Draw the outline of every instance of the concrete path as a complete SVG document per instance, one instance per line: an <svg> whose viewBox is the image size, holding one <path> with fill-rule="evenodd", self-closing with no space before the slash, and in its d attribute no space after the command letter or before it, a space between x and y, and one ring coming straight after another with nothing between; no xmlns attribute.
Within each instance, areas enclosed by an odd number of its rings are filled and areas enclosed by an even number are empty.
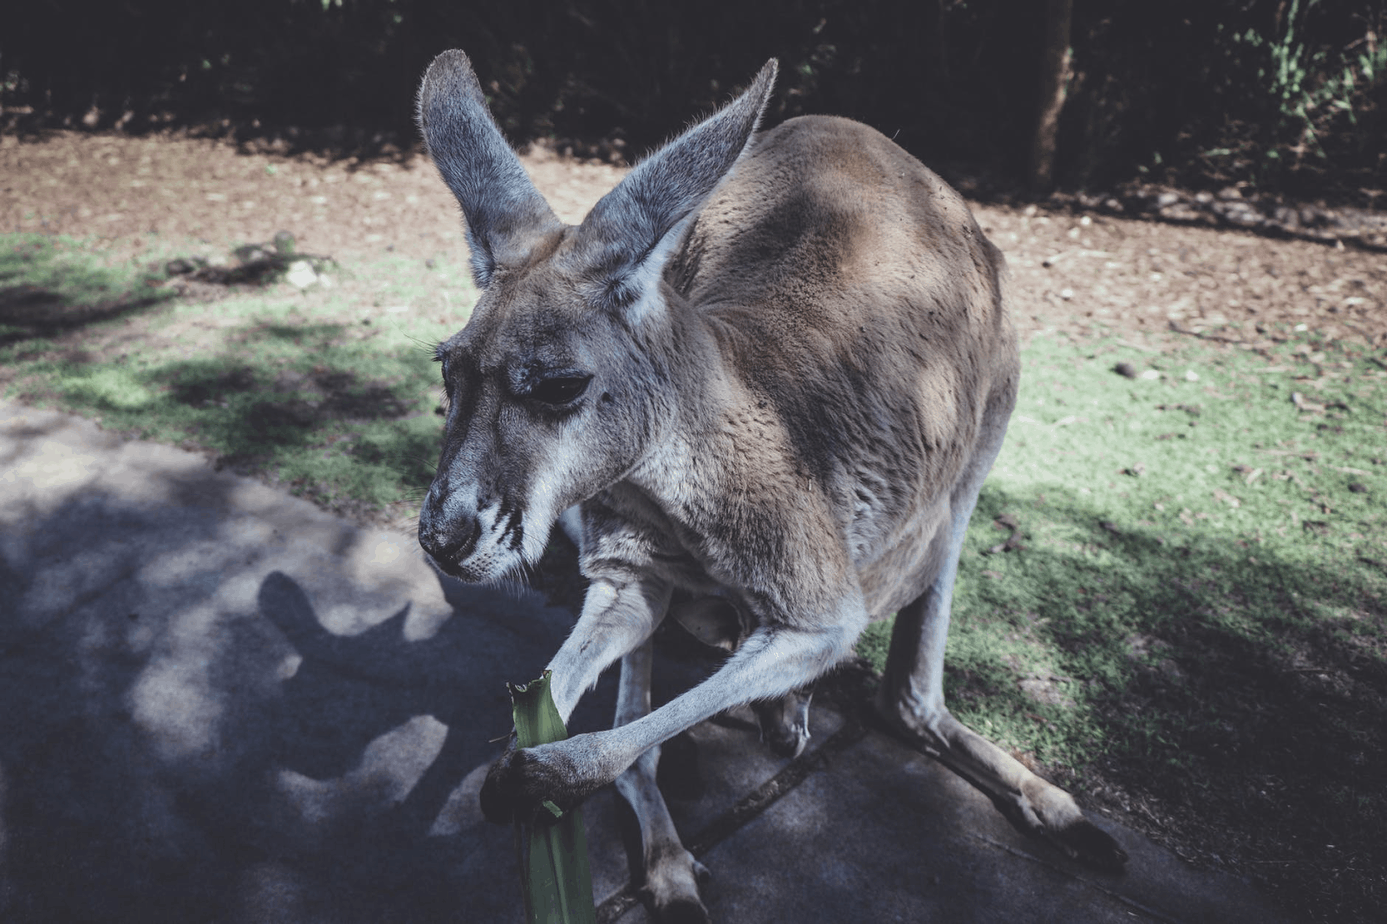
<svg viewBox="0 0 1387 924"><path fill-rule="evenodd" d="M572 617L528 597L440 582L408 536L362 528L253 481L214 471L200 455L113 436L78 418L0 402L0 920L18 922L518 922L520 915L511 832L481 820L475 794L510 720L504 681L535 677L566 632ZM748 712L705 723L666 748L664 788L680 831L712 871L706 901L718 922L1279 921L1288 919L1241 879L1195 871L1139 835L1101 820L1133 857L1124 877L1095 875L1015 831L976 790L934 762L825 708L816 710L811 751L794 763L774 759L760 745ZM601 920L634 924L647 918L628 883L633 824L610 789L590 799L586 811ZM615 697L611 676L585 700L572 722L577 731L605 726ZM657 697L695 679L700 665L661 659Z"/></svg>

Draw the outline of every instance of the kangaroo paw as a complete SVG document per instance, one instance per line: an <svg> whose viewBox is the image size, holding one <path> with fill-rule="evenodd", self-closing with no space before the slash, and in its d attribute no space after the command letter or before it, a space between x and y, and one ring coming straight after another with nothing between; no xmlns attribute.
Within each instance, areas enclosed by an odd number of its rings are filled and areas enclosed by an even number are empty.
<svg viewBox="0 0 1387 924"><path fill-rule="evenodd" d="M1058 831L1046 832L1048 838L1072 857L1106 872L1119 873L1123 871L1129 858L1124 849L1108 834L1086 819L1082 819Z"/></svg>
<svg viewBox="0 0 1387 924"><path fill-rule="evenodd" d="M685 850L681 847L660 856L647 858L645 892L653 909L655 919L663 924L706 924L710 919L699 897L699 885L708 881L710 874L706 867Z"/></svg>

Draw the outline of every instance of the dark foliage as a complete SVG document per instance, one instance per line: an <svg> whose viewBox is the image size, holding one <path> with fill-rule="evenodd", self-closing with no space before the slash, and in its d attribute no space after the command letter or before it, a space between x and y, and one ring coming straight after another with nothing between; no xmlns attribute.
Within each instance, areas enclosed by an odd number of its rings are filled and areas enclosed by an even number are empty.
<svg viewBox="0 0 1387 924"><path fill-rule="evenodd" d="M489 88L502 125L517 143L540 137L637 153L677 129L692 113L716 106L773 54L783 63L776 119L806 112L843 113L869 122L928 160L1006 178L1020 175L1035 114L1043 5L1030 0L704 0L698 4L641 0L511 0L503 4L414 0L242 0L233 4L189 4L168 0L31 0L9 5L0 22L0 93L10 127L68 124L143 130L169 125L223 126L244 134L272 135L292 125L325 146L352 149L413 140L412 101L418 78L434 53L451 46L466 49ZM1351 193L1387 185L1387 0L1174 0L1165 4L1075 0L1072 80L1059 138L1058 177L1068 187L1100 187L1143 177L1201 186L1243 183L1298 193Z"/></svg>

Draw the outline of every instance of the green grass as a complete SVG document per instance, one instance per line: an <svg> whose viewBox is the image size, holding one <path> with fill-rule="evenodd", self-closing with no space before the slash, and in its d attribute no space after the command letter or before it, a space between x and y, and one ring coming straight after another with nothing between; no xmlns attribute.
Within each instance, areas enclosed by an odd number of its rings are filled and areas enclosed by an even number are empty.
<svg viewBox="0 0 1387 924"><path fill-rule="evenodd" d="M106 264L82 251L82 243L69 238L27 234L0 235L0 346L9 346L77 327L111 320L148 308L165 300L169 294L156 288L163 276L129 263Z"/></svg>
<svg viewBox="0 0 1387 924"><path fill-rule="evenodd" d="M1078 762L1116 744L1110 728L1101 737L1088 716L1095 703L1143 675L1185 677L1231 646L1274 659L1309 657L1309 638L1336 639L1344 657L1356 647L1381 655L1387 552L1387 429L1387 370L1376 360L1312 342L1288 343L1270 357L1187 344L1153 360L1160 380L1128 380L1111 371L1117 361L1148 368L1153 358L1111 344L1073 344L1039 337L1026 352L1022 391L1004 449L981 497L961 565L950 651L953 702L959 711L1014 746L1034 749L1044 760ZM1144 738L1153 747L1172 733L1147 712L1122 729L1129 747ZM987 554L1009 535L991 524L1005 514L1017 521L1023 549ZM863 647L880 667L887 627L876 627ZM1326 410L1302 413L1290 397L1295 391ZM1219 653L1190 641L1211 633ZM1191 757L1171 749L1162 759L1186 763Z"/></svg>
<svg viewBox="0 0 1387 924"><path fill-rule="evenodd" d="M1287 341L1259 355L1185 339L1161 355L1142 354L1115 342L1077 343L1039 336L1024 353L1023 386L1005 447L982 494L961 561L948 658L946 696L958 717L1015 751L1032 754L1076 790L1117 786L1116 805L1163 805L1147 822L1178 827L1177 838L1247 853L1257 863L1305 863L1305 886L1357 863L1382 868L1387 802L1380 775L1387 752L1387 370L1383 357L1288 330ZM882 668L890 625L872 626L858 650ZM1159 380L1127 379L1111 371L1118 361L1163 372ZM1021 548L997 552L1011 533L994 522L1003 515L1016 522ZM1383 887L1340 881L1336 901L1352 901L1344 889Z"/></svg>
<svg viewBox="0 0 1387 924"><path fill-rule="evenodd" d="M427 487L438 448L442 420L434 413L439 394L436 366L429 361L432 345L462 325L475 295L461 260L431 267L388 257L338 273L332 286L299 291L284 283L263 287L204 288L203 299L178 299L164 283L161 260L143 268L105 259L79 241L12 235L0 237L0 366L5 395L98 417L106 428L213 452L223 464L263 474L329 506L376 509L408 500Z"/></svg>

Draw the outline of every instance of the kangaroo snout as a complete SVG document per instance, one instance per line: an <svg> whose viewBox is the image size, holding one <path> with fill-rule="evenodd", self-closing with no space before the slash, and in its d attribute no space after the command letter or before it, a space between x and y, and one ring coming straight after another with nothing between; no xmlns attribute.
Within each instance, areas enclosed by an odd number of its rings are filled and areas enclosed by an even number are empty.
<svg viewBox="0 0 1387 924"><path fill-rule="evenodd" d="M440 510L438 504L430 502L425 504L420 516L418 536L421 547L445 573L455 577L467 578L460 566L475 550L481 533L481 524L476 517L464 515L449 516Z"/></svg>
<svg viewBox="0 0 1387 924"><path fill-rule="evenodd" d="M470 583L482 583L496 580L519 565L523 557L526 532L522 505L502 494L476 499L475 486L457 486L436 481L421 509L418 536L421 547L444 573ZM544 536L540 535L538 544L542 552Z"/></svg>

